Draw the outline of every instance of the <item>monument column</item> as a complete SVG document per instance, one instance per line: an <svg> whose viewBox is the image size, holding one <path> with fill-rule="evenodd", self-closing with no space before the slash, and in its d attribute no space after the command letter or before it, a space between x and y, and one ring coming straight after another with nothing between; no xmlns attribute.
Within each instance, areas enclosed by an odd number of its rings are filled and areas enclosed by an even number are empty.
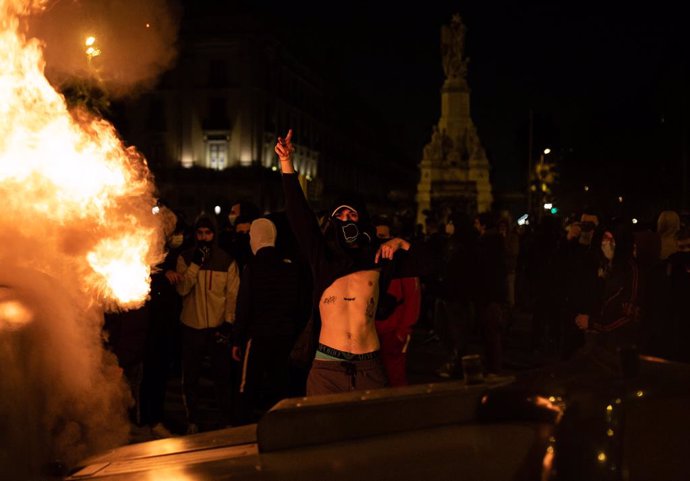
<svg viewBox="0 0 690 481"><path fill-rule="evenodd" d="M467 73L469 58L464 57L465 36L466 30L460 16L456 14L452 17L451 24L441 27L441 44L442 62L445 78L441 91L441 116L437 124L433 128L430 142L425 146L420 164L420 180L417 191L417 201L418 205L417 222L423 224L425 219L424 211L431 211L442 216L443 212L461 210L471 214L491 210L492 196L489 175L489 163L478 136L470 114L470 91L467 81Z"/></svg>

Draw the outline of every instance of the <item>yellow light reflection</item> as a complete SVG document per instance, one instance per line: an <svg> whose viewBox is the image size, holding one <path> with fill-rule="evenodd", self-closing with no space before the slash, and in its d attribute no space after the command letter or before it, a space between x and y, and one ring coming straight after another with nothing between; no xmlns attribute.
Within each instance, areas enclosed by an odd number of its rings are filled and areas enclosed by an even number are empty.
<svg viewBox="0 0 690 481"><path fill-rule="evenodd" d="M86 38L85 42L85 46L92 46L95 42L95 38L94 36L90 36Z"/></svg>
<svg viewBox="0 0 690 481"><path fill-rule="evenodd" d="M4 329L15 330L27 324L33 320L33 313L23 304L17 301L11 300L8 301L0 302L0 331Z"/></svg>
<svg viewBox="0 0 690 481"><path fill-rule="evenodd" d="M644 396L644 392L642 390L638 390L635 395L638 397L642 397Z"/></svg>
<svg viewBox="0 0 690 481"><path fill-rule="evenodd" d="M543 470L542 475L542 479L550 479L554 461L555 453L553 447L549 446L547 449L542 462L542 466Z"/></svg>
<svg viewBox="0 0 690 481"><path fill-rule="evenodd" d="M606 411L610 413L611 411L612 413L613 407L613 406L609 404L608 406L607 404Z"/></svg>
<svg viewBox="0 0 690 481"><path fill-rule="evenodd" d="M612 437L614 436L614 432L613 430L609 428L607 431L607 435L608 437Z"/></svg>
<svg viewBox="0 0 690 481"><path fill-rule="evenodd" d="M602 463L606 462L607 458L606 453L602 451L600 451L597 455L597 460L601 463Z"/></svg>
<svg viewBox="0 0 690 481"><path fill-rule="evenodd" d="M145 481L194 481L200 479L195 475L186 473L181 469L165 469L157 471L152 471L148 472L146 476Z"/></svg>

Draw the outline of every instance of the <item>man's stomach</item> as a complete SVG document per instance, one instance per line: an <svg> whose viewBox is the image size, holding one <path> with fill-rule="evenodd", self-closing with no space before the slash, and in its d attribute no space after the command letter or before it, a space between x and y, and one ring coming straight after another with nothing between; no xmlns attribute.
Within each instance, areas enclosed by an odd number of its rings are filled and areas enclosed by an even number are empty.
<svg viewBox="0 0 690 481"><path fill-rule="evenodd" d="M380 345L376 331L373 323L363 320L359 322L353 320L336 322L332 319L325 322L322 318L322 325L320 333L319 342L335 349L354 354L363 354L379 350Z"/></svg>

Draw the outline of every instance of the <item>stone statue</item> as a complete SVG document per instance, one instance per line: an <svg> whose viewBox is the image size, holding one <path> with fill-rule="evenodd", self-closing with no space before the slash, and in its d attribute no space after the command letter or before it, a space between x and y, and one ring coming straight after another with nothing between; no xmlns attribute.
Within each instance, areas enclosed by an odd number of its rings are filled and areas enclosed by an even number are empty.
<svg viewBox="0 0 690 481"><path fill-rule="evenodd" d="M447 133L445 129L441 133L441 159L446 159L453 146L452 140Z"/></svg>
<svg viewBox="0 0 690 481"><path fill-rule="evenodd" d="M450 26L443 26L441 30L441 44L442 64L447 79L465 78L467 69L467 61L463 59L466 27L465 27L459 14L454 14L451 21Z"/></svg>
<svg viewBox="0 0 690 481"><path fill-rule="evenodd" d="M431 141L427 145L424 150L424 155L425 159L433 161L442 160L442 138L437 126L434 125L432 129Z"/></svg>

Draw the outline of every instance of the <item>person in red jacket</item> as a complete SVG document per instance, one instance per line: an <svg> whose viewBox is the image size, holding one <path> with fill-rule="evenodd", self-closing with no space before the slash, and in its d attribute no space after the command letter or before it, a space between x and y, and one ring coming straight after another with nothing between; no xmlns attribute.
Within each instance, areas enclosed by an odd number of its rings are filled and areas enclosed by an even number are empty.
<svg viewBox="0 0 690 481"><path fill-rule="evenodd" d="M406 366L407 348L409 343L412 326L417 322L420 313L421 297L420 281L417 276L391 279L386 292L392 302L392 313L383 319L377 318L375 324L381 347L381 357L390 386L400 386L407 385ZM376 222L376 230L377 236L383 243L391 238L389 224L382 219Z"/></svg>

